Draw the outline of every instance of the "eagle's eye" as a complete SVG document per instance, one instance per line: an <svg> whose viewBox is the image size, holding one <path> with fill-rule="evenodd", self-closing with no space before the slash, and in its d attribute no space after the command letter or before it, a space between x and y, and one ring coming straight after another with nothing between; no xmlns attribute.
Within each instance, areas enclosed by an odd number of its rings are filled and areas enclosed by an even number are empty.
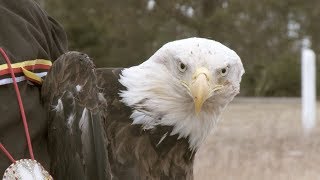
<svg viewBox="0 0 320 180"><path fill-rule="evenodd" d="M220 73L221 73L222 76L226 76L228 73L229 67L224 67L226 68L222 68Z"/></svg>
<svg viewBox="0 0 320 180"><path fill-rule="evenodd" d="M185 72L187 68L187 67L184 63L180 62L178 68L180 72Z"/></svg>

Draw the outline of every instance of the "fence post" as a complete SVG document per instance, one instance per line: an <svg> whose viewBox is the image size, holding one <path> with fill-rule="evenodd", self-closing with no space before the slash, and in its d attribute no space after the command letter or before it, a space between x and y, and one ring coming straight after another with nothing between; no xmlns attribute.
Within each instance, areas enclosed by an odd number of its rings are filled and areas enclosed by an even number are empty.
<svg viewBox="0 0 320 180"><path fill-rule="evenodd" d="M305 133L309 133L315 125L316 121L316 62L315 64L316 57L314 52L310 47L310 42L309 38L304 38L301 53L301 72L302 98L302 122L304 129Z"/></svg>

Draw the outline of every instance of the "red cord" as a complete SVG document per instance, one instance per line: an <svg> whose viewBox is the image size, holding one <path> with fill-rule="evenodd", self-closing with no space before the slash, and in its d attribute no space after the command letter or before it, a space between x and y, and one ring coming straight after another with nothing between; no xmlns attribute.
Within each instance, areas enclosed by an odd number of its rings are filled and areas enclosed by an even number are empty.
<svg viewBox="0 0 320 180"><path fill-rule="evenodd" d="M20 111L22 118L23 123L28 147L30 156L33 161L34 159L34 158L32 146L29 133L28 126L27 122L23 105L19 89L16 81L14 72L13 72L9 58L3 49L0 46L0 51L6 62L10 71L13 82L17 97L19 105Z"/></svg>
<svg viewBox="0 0 320 180"><path fill-rule="evenodd" d="M15 163L16 162L11 155L5 148L2 144L1 142L0 144L0 148L10 160L11 161L13 162L11 163Z"/></svg>

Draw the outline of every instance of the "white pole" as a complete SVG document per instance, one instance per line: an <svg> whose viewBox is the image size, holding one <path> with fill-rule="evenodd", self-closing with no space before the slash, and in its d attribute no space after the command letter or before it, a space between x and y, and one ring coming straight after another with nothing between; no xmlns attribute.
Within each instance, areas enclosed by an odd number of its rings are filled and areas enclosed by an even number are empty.
<svg viewBox="0 0 320 180"><path fill-rule="evenodd" d="M302 73L302 83L301 81L302 87L302 122L304 129L306 133L309 133L315 125L316 117L316 66L315 61L316 59L314 51L310 48L310 41L308 38L304 38L303 41L302 53L301 57L302 69L301 67Z"/></svg>

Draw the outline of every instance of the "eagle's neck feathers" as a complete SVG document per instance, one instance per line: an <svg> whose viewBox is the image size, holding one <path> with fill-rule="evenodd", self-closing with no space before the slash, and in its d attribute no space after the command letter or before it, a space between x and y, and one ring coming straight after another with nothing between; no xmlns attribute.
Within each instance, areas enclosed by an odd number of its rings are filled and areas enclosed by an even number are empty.
<svg viewBox="0 0 320 180"><path fill-rule="evenodd" d="M189 148L193 151L197 150L200 145L208 135L214 127L222 110L226 104L212 102L203 107L203 111L197 115L195 112L192 98L186 93L180 93L185 89L178 80L177 80L159 64L149 62L123 70L119 82L127 88L119 94L122 98L122 102L133 109L131 117L133 124L141 124L146 129L151 129L157 126L172 126L173 130L167 135L178 135L178 138L187 138L189 143Z"/></svg>

